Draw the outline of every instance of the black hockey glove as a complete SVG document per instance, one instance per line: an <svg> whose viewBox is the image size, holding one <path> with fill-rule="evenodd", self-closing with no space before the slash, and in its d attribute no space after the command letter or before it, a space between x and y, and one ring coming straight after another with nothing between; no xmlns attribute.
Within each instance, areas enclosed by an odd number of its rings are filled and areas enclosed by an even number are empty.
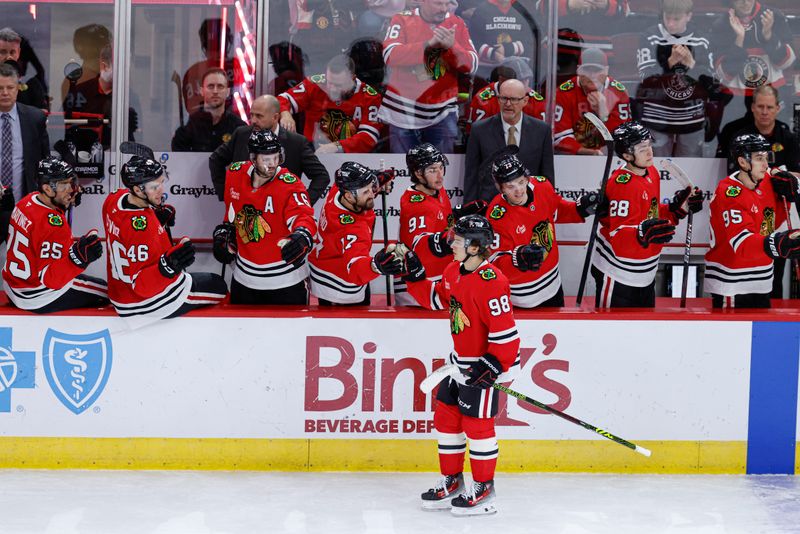
<svg viewBox="0 0 800 534"><path fill-rule="evenodd" d="M180 243L170 249L159 258L159 269L162 275L167 278L175 278L180 272L184 270L194 262L195 258L195 250L193 244L188 240Z"/></svg>
<svg viewBox="0 0 800 534"><path fill-rule="evenodd" d="M785 171L775 171L771 176L771 180L775 191L778 196L789 201L793 201L800 200L800 180L792 173Z"/></svg>
<svg viewBox="0 0 800 534"><path fill-rule="evenodd" d="M528 245L520 245L513 249L512 254L512 263L519 271L537 271L541 266L545 257L545 248L537 244L530 244Z"/></svg>
<svg viewBox="0 0 800 534"><path fill-rule="evenodd" d="M692 213L697 213L702 210L703 206L704 196L703 191L699 187L695 187L689 197L687 202L689 211Z"/></svg>
<svg viewBox="0 0 800 534"><path fill-rule="evenodd" d="M452 210L453 216L456 222L461 218L467 215L471 215L475 214L484 215L489 204L483 200L479 199L467 203L463 205L460 204L455 206Z"/></svg>
<svg viewBox="0 0 800 534"><path fill-rule="evenodd" d="M425 279L426 277L425 269L417 255L412 251L406 252L405 260L407 274L401 278L406 282L418 282Z"/></svg>
<svg viewBox="0 0 800 534"><path fill-rule="evenodd" d="M675 233L675 226L671 224L666 219L646 219L639 224L637 236L642 247L647 248L650 243L662 244L671 241Z"/></svg>
<svg viewBox="0 0 800 534"><path fill-rule="evenodd" d="M767 255L774 259L781 258L795 258L800 257L800 230L791 231L774 232L764 240L764 249Z"/></svg>
<svg viewBox="0 0 800 534"><path fill-rule="evenodd" d="M382 249L377 252L373 258L373 264L377 272L383 275L397 275L404 274L404 262L402 258L399 258L392 253L388 252L384 249Z"/></svg>
<svg viewBox="0 0 800 534"><path fill-rule="evenodd" d="M281 249L281 256L284 261L289 264L297 265L301 264L313 246L313 237L310 231L303 227L299 227L286 237L288 241Z"/></svg>
<svg viewBox="0 0 800 534"><path fill-rule="evenodd" d="M214 229L213 236L213 254L216 260L223 264L227 264L231 262L235 259L236 255L235 251L236 245L235 229L232 224L227 222L219 225Z"/></svg>
<svg viewBox="0 0 800 534"><path fill-rule="evenodd" d="M584 219L596 212L599 199L599 192L590 192L579 197L576 203L576 208L579 215Z"/></svg>
<svg viewBox="0 0 800 534"><path fill-rule="evenodd" d="M174 226L175 222L176 211L173 205L167 204L162 204L154 209L156 217L159 221L165 228Z"/></svg>
<svg viewBox="0 0 800 534"><path fill-rule="evenodd" d="M692 193L691 187L687 187L678 191L677 191L668 205L669 210L679 219L685 218L688 214L687 207L684 206Z"/></svg>
<svg viewBox="0 0 800 534"><path fill-rule="evenodd" d="M82 200L83 188L80 186L78 186L78 191L75 196L73 202L73 206L76 207L80 206Z"/></svg>
<svg viewBox="0 0 800 534"><path fill-rule="evenodd" d="M84 269L92 262L98 259L102 256L103 250L102 243L98 236L96 231L92 230L80 238L70 247L69 256L73 263L79 267Z"/></svg>
<svg viewBox="0 0 800 534"><path fill-rule="evenodd" d="M487 352L486 354L470 365L467 375L466 385L482 389L488 389L495 383L498 377L502 372L502 368L498 359Z"/></svg>
<svg viewBox="0 0 800 534"><path fill-rule="evenodd" d="M428 238L428 246L434 256L439 257L445 257L452 254L452 248L447 242L447 230L432 234Z"/></svg>

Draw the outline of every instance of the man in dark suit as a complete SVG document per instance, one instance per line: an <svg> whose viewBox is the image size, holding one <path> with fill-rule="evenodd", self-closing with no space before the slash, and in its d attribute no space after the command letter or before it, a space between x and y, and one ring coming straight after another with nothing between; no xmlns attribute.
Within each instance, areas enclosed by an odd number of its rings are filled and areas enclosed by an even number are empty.
<svg viewBox="0 0 800 534"><path fill-rule="evenodd" d="M0 64L0 182L4 188L0 200L0 243L6 240L10 217L16 202L29 193L38 189L36 175L38 162L49 154L49 140L46 128L46 118L44 112L37 108L23 104L17 103L19 76L15 68L7 64Z"/></svg>
<svg viewBox="0 0 800 534"><path fill-rule="evenodd" d="M209 165L212 182L220 200L224 200L224 188L226 167L232 162L249 160L248 140L253 130L269 129L276 133L285 152L285 161L282 166L298 176L306 175L310 181L308 191L312 205L323 196L330 181L330 175L314 153L313 147L305 137L296 133L287 131L279 126L280 105L276 97L269 95L262 95L253 102L250 114L251 125L237 128L229 141L219 146L209 157Z"/></svg>
<svg viewBox="0 0 800 534"><path fill-rule="evenodd" d="M467 146L465 168L464 203L479 199L490 201L498 192L490 174L491 158L504 147L511 144L517 145L521 148L517 156L532 175L545 176L554 183L554 169L552 133L549 125L522 112L528 101L528 91L520 80L512 79L506 81L500 86L498 97L501 107L501 113L474 123Z"/></svg>

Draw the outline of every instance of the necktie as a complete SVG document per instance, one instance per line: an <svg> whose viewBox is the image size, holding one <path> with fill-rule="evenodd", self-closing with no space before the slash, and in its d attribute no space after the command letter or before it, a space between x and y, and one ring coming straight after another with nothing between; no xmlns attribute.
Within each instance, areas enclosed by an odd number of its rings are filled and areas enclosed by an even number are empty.
<svg viewBox="0 0 800 534"><path fill-rule="evenodd" d="M517 130L515 126L510 126L508 130L508 136L507 145L517 145L516 133L516 129Z"/></svg>
<svg viewBox="0 0 800 534"><path fill-rule="evenodd" d="M0 181L4 187L11 188L13 184L13 175L12 154L13 146L11 126L11 121L8 113L2 113L2 151L0 154Z"/></svg>

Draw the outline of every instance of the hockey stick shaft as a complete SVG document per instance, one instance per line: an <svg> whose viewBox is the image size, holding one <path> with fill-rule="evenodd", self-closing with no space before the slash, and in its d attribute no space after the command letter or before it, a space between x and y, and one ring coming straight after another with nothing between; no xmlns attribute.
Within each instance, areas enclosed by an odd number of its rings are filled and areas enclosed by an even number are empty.
<svg viewBox="0 0 800 534"><path fill-rule="evenodd" d="M682 282L680 308L686 308L687 291L689 266L693 226L693 212L689 211L687 218L686 238L685 243L683 262Z"/></svg>
<svg viewBox="0 0 800 534"><path fill-rule="evenodd" d="M383 211L382 220L384 250L388 246L388 227L386 205L386 192L381 190L382 210ZM389 275L385 275L385 283L387 306L392 306L392 277Z"/></svg>

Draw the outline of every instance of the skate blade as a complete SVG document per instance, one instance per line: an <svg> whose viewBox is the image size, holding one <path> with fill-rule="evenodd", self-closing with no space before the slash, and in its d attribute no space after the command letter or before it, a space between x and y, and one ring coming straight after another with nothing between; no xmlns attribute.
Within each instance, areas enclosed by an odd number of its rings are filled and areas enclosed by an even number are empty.
<svg viewBox="0 0 800 534"><path fill-rule="evenodd" d="M485 503L481 503L473 507L468 508L462 507L451 507L451 512L453 515L462 517L480 515L490 515L499 512L493 502L487 502Z"/></svg>
<svg viewBox="0 0 800 534"><path fill-rule="evenodd" d="M421 501L421 506L423 510L430 511L436 511L447 510L451 509L451 501L453 497L448 497L438 501Z"/></svg>

